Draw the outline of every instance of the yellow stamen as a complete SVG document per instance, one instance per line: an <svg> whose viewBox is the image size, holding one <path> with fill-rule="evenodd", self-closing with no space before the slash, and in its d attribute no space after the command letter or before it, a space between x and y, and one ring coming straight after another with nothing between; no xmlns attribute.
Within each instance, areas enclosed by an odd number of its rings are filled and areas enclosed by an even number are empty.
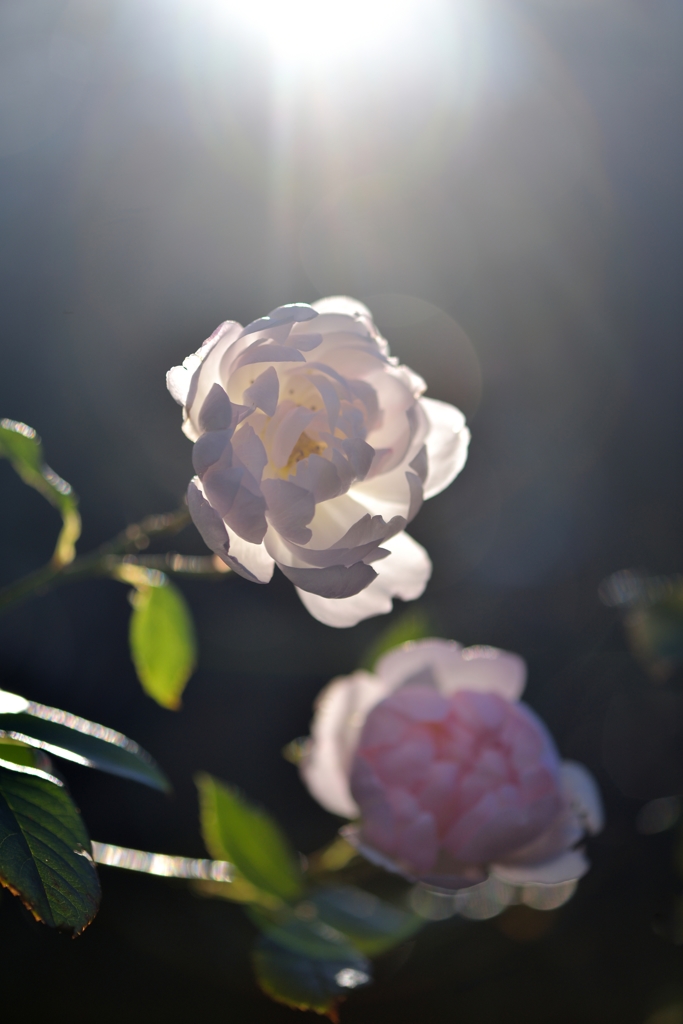
<svg viewBox="0 0 683 1024"><path fill-rule="evenodd" d="M303 432L299 437L292 451L285 467L285 471L289 471L293 469L295 465L312 454L320 455L327 447L326 443L312 439L309 435Z"/></svg>

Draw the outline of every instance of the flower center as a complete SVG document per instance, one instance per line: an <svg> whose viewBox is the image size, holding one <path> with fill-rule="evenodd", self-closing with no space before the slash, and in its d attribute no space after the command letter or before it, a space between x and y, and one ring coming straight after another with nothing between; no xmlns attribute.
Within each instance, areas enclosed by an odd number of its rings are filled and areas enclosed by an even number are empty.
<svg viewBox="0 0 683 1024"><path fill-rule="evenodd" d="M294 446L287 463L284 468L285 472L291 471L299 462L313 454L320 455L327 447L327 443L311 438L306 432L302 432Z"/></svg>

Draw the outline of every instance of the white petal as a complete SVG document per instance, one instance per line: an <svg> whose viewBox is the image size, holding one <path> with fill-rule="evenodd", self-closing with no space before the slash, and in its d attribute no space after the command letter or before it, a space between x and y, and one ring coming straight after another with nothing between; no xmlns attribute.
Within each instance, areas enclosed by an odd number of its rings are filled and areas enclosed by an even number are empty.
<svg viewBox="0 0 683 1024"><path fill-rule="evenodd" d="M316 506L315 515L308 525L312 533L312 537L309 543L310 548L323 549L331 547L340 542L354 525L366 518L368 514L368 510L365 505L353 499L347 494L341 494L335 498L322 502Z"/></svg>
<svg viewBox="0 0 683 1024"><path fill-rule="evenodd" d="M353 317L357 315L371 318L370 310L360 301L347 296L331 296L319 300L311 305L320 314L332 313L345 315Z"/></svg>
<svg viewBox="0 0 683 1024"><path fill-rule="evenodd" d="M518 700L524 688L526 673L526 663L517 655L493 647L471 647L463 650L457 642L439 639L427 639L407 643L390 651L379 660L375 671L395 689L408 679L429 669L439 690L447 696L461 690L470 690L495 693L510 701Z"/></svg>
<svg viewBox="0 0 683 1024"><path fill-rule="evenodd" d="M397 515L407 520L410 509L412 493L408 475L415 477L405 462L397 468L389 472L355 484L350 489L348 493L350 497L362 505L373 515L380 515L387 521Z"/></svg>
<svg viewBox="0 0 683 1024"><path fill-rule="evenodd" d="M280 418L277 429L272 435L271 448L271 458L274 465L279 468L284 467L287 463L294 447L301 435L314 417L315 413L300 406L293 406Z"/></svg>
<svg viewBox="0 0 683 1024"><path fill-rule="evenodd" d="M189 510L193 521L203 540L211 550L227 563L229 544L230 539L225 524L218 513L204 496L203 485L199 477L194 477L188 487L187 498Z"/></svg>
<svg viewBox="0 0 683 1024"><path fill-rule="evenodd" d="M304 605L315 618L327 625L342 628L350 627L367 618L390 612L392 608L392 598L398 597L405 601L414 600L422 594L431 574L432 566L426 551L406 533L402 532L382 544L383 548L389 549L391 555L373 564L378 574L376 579L365 589L352 597L341 599L329 599L297 590Z"/></svg>
<svg viewBox="0 0 683 1024"><path fill-rule="evenodd" d="M225 321L219 325L209 338L205 340L199 350L185 358L182 365L171 368L167 374L167 386L173 398L181 405L187 405L189 391L194 373L204 361L215 346L227 332L231 337L235 333L232 329L236 327L241 330L241 326L231 321Z"/></svg>
<svg viewBox="0 0 683 1024"><path fill-rule="evenodd" d="M534 865L516 866L496 864L491 867L492 874L504 881L515 885L540 884L556 884L570 881L583 877L589 869L589 864L582 850L573 850L565 853L553 860Z"/></svg>
<svg viewBox="0 0 683 1024"><path fill-rule="evenodd" d="M524 885L518 898L520 902L536 910L547 911L559 908L571 898L577 889L578 881L577 879L554 884L533 885L535 884Z"/></svg>
<svg viewBox="0 0 683 1024"><path fill-rule="evenodd" d="M470 438L470 433L465 424L465 417L456 407L438 400L422 397L420 403L430 422L430 430L426 440L429 466L427 478L424 487L424 497L427 499L439 493L447 487L465 466Z"/></svg>
<svg viewBox="0 0 683 1024"><path fill-rule="evenodd" d="M273 416L277 409L279 394L279 378L274 367L270 366L257 377L254 382L244 393L244 402L255 406L261 409L269 416Z"/></svg>
<svg viewBox="0 0 683 1024"><path fill-rule="evenodd" d="M223 382L220 367L226 352L231 349L241 330L241 324L234 322L226 322L220 326L195 355L201 357L204 346L208 350L201 362L193 372L186 401L186 410L189 421L184 428L189 437L192 432L201 433L198 415L210 390L215 383L223 387Z"/></svg>
<svg viewBox="0 0 683 1024"><path fill-rule="evenodd" d="M315 510L315 505L312 493L288 480L274 479L265 479L260 486L268 507L268 521L275 531L294 543L305 545L312 537L311 531L307 526L313 517Z"/></svg>
<svg viewBox="0 0 683 1024"><path fill-rule="evenodd" d="M268 583L272 577L275 563L273 558L267 552L264 543L254 544L246 541L232 530L226 526L229 537L229 555L227 560L237 572L241 566L259 583ZM232 563L237 562L237 566Z"/></svg>
<svg viewBox="0 0 683 1024"><path fill-rule="evenodd" d="M404 681L421 673L426 669L431 669L436 679L437 670L449 677L462 669L461 645L454 641L434 638L409 642L394 648L380 658L374 671L393 689L400 687Z"/></svg>
<svg viewBox="0 0 683 1024"><path fill-rule="evenodd" d="M350 676L334 680L322 691L317 700L311 731L312 747L300 765L302 779L313 796L326 809L343 817L354 818L358 816L359 810L351 794L349 780L352 761L365 720L370 710L386 696L386 687L374 676L362 670Z"/></svg>
<svg viewBox="0 0 683 1024"><path fill-rule="evenodd" d="M376 428L369 431L366 440L377 451L387 449L393 453L382 461L383 470L392 469L405 463L405 469L427 441L431 431L430 421L415 390L417 386L405 367L380 366L373 373L365 374L364 378L375 390L382 415L381 421Z"/></svg>
<svg viewBox="0 0 683 1024"><path fill-rule="evenodd" d="M308 303L290 303L277 307L266 316L253 321L244 328L244 336L265 331L269 331L279 326L309 321L318 315Z"/></svg>
<svg viewBox="0 0 683 1024"><path fill-rule="evenodd" d="M347 600L366 589L378 575L371 566L359 561L349 566L335 565L320 568L310 567L303 568L290 566L285 563L278 563L283 574L295 584L299 593L308 592L309 594L321 596L326 599Z"/></svg>
<svg viewBox="0 0 683 1024"><path fill-rule="evenodd" d="M458 671L457 678L443 680L442 692L451 693L464 689L495 693L510 701L518 701L524 689L526 680L526 663L519 655L489 646L477 646L464 649L461 653L462 664Z"/></svg>
<svg viewBox="0 0 683 1024"><path fill-rule="evenodd" d="M189 356L182 365L172 367L167 373L166 378L167 387L170 393L176 402L182 406L185 405L189 391L193 370L189 368L188 364L190 360L197 357ZM198 362L194 368L200 364Z"/></svg>
<svg viewBox="0 0 683 1024"><path fill-rule="evenodd" d="M561 777L563 789L570 802L572 808L578 817L586 832L592 835L599 833L603 827L604 817L601 796L596 782L593 776L582 764L572 761L564 761L561 765Z"/></svg>
<svg viewBox="0 0 683 1024"><path fill-rule="evenodd" d="M505 862L508 867L512 865L525 867L553 860L574 847L584 837L584 829L578 817L569 805L565 806L546 830L525 846L512 852L505 857Z"/></svg>

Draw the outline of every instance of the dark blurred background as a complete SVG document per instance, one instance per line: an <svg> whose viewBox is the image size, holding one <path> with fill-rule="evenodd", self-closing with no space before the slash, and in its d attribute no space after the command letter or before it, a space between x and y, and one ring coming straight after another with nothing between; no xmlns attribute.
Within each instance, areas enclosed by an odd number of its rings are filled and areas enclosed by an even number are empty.
<svg viewBox="0 0 683 1024"><path fill-rule="evenodd" d="M1 415L31 423L42 435L49 463L80 493L85 551L149 512L176 508L190 476L190 445L180 432L180 411L165 391L164 375L226 318L247 322L281 303L346 292L367 302L396 354L428 379L430 394L462 406L474 432L470 460L456 484L424 507L410 531L430 550L436 571L420 605L440 635L517 650L530 663L528 698L554 731L563 755L585 761L600 780L608 811L607 828L589 847L594 867L569 905L549 914L511 910L489 923L445 922L378 964L378 984L353 995L342 1011L345 1022L461 1021L465 1024L683 1024L683 955L676 831L639 835L635 822L642 801L683 791L683 719L673 678L674 711L648 714L658 691L628 654L617 612L599 603L601 578L627 565L662 574L683 570L682 489L683 7L678 0L426 0L410 29L337 52L331 39L292 38L279 56L219 0L1 0L0 9ZM282 576L263 588L230 576L220 581L181 583L198 625L202 660L179 713L164 711L142 695L127 655L127 588L107 580L83 584L35 600L0 620L1 686L122 729L151 751L175 782L173 798L68 765L68 780L94 839L147 849L202 856L192 773L202 768L237 784L272 811L302 851L330 839L339 823L313 804L279 750L307 729L313 697L330 677L352 670L394 616L337 632L311 620ZM0 905L4 1012L17 1020L89 1018L108 1021L289 1020L294 1014L259 995L247 966L251 930L239 909L192 895L182 884L103 869L104 903L98 920L76 943L35 924L7 892ZM49 558L58 526L56 514L0 463L0 582L31 570ZM636 781L626 793L604 767L605 721ZM181 552L204 553L197 534L188 529L176 541ZM640 769L638 727L646 731L650 762Z"/></svg>

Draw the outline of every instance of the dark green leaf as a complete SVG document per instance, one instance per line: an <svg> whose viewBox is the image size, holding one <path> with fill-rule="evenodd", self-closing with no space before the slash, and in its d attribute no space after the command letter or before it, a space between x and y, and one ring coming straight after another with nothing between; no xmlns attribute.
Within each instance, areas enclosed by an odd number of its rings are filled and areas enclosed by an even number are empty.
<svg viewBox="0 0 683 1024"><path fill-rule="evenodd" d="M404 643L413 640L423 639L434 635L433 628L426 613L419 609L412 609L405 612L397 618L384 630L366 653L362 660L362 667L372 671L379 658L388 651Z"/></svg>
<svg viewBox="0 0 683 1024"><path fill-rule="evenodd" d="M133 741L114 730L63 711L27 701L17 695L0 690L0 734L43 750L50 754L137 781L163 791L171 789L169 782L151 757ZM17 713L5 713L9 707L17 707Z"/></svg>
<svg viewBox="0 0 683 1024"><path fill-rule="evenodd" d="M230 861L245 879L257 888L286 901L296 900L302 891L302 876L296 855L276 823L267 813L250 803L235 789L205 773L200 773L195 780L199 791L201 828L205 844L212 857Z"/></svg>
<svg viewBox="0 0 683 1024"><path fill-rule="evenodd" d="M129 636L131 653L138 677L146 693L162 706L174 710L180 707L182 693L196 665L196 647L193 622L184 598L177 588L165 581L163 586L144 586L132 597L133 609Z"/></svg>
<svg viewBox="0 0 683 1024"><path fill-rule="evenodd" d="M341 956L337 959L319 959L308 957L284 948L264 935L258 940L253 953L253 962L257 981L264 992L277 1001L296 1009L309 1010L328 1016L334 1021L338 1020L336 1009L339 1002L355 988L368 983L371 979L371 966L365 958L357 954Z"/></svg>
<svg viewBox="0 0 683 1024"><path fill-rule="evenodd" d="M20 897L36 918L53 927L64 929L78 934L91 922L97 912L100 896L99 882L91 855L90 842L77 809L63 786L43 773L16 766L15 770L0 766L0 882Z"/></svg>
<svg viewBox="0 0 683 1024"><path fill-rule="evenodd" d="M399 908L362 889L352 886L331 886L316 890L308 899L316 907L318 920L344 934L357 949L369 956L375 956L406 940L423 927L425 923L423 918Z"/></svg>
<svg viewBox="0 0 683 1024"><path fill-rule="evenodd" d="M63 521L63 527L55 547L54 561L60 566L69 564L75 556L75 544L81 532L80 516L77 510L77 499L70 485L60 477L44 462L41 442L34 429L25 424L4 418L0 423L0 456L7 457L23 481L37 490L60 511Z"/></svg>

